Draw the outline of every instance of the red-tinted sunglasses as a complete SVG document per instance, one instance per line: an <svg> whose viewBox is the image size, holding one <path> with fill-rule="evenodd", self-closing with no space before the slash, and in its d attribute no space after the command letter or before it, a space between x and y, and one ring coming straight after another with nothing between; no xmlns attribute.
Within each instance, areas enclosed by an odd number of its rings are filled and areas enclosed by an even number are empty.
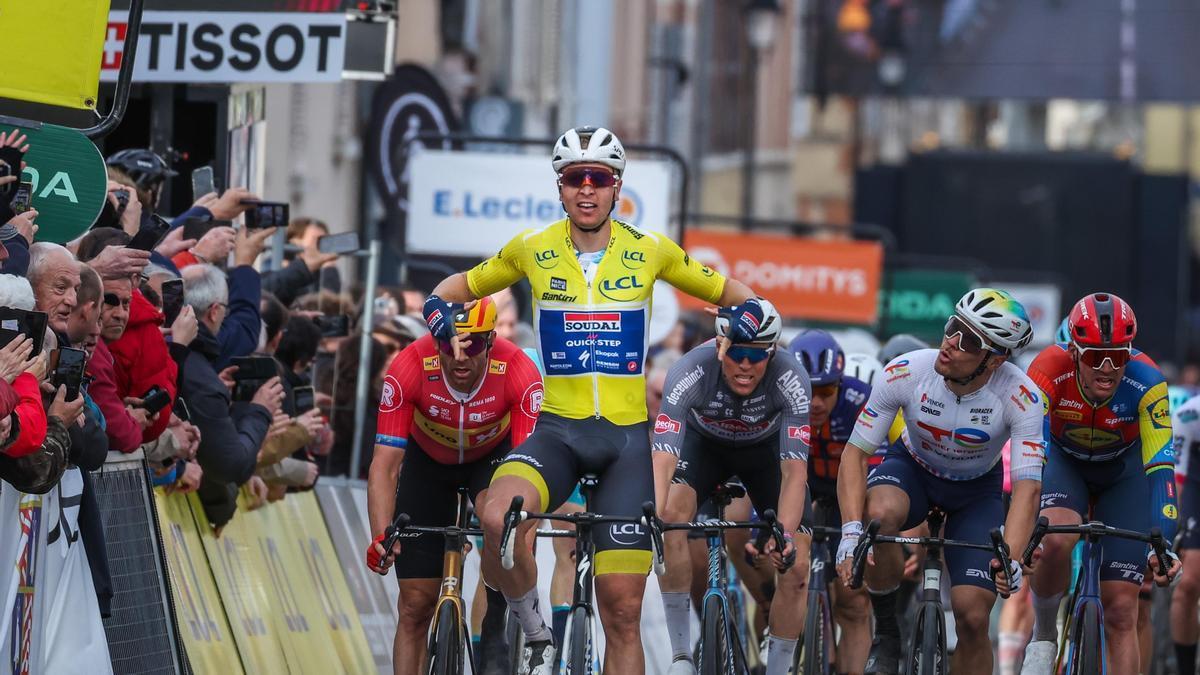
<svg viewBox="0 0 1200 675"><path fill-rule="evenodd" d="M472 336L472 337L461 339L463 353L470 358L483 352L488 347L488 341L485 337ZM442 353L451 356L454 354L454 348L450 341L439 339L437 341L439 349Z"/></svg>
<svg viewBox="0 0 1200 675"><path fill-rule="evenodd" d="M1131 347L1096 348L1082 347L1076 344L1074 346L1079 355L1079 361L1095 370L1100 370L1104 365L1105 361L1109 362L1114 370L1122 368L1132 359Z"/></svg>
<svg viewBox="0 0 1200 675"><path fill-rule="evenodd" d="M596 168L582 168L578 169L567 169L560 175L561 184L574 188L579 188L586 184L590 184L597 188L607 188L612 187L617 183L618 179L616 175L610 171Z"/></svg>

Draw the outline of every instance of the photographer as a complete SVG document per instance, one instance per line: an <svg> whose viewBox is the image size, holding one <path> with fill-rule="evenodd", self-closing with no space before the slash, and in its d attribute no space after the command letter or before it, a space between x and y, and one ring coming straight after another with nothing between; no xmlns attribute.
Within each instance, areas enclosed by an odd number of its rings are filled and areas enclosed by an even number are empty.
<svg viewBox="0 0 1200 675"><path fill-rule="evenodd" d="M285 305L289 305L299 296L321 289L327 289L337 292L341 286L338 270L332 265L338 258L337 254L323 254L318 249L318 238L329 233L328 228L323 222L308 218L295 218L289 224L287 230L288 243L302 248L301 252L293 257L284 269L265 273L263 277L263 288L272 293Z"/></svg>
<svg viewBox="0 0 1200 675"><path fill-rule="evenodd" d="M31 209L22 214L17 214L12 207L22 168L17 158L29 150L26 135L16 129L8 134L0 133L0 151L10 160L17 162L17 166L10 166L8 161L0 158L0 164L8 175L0 176L0 223L5 223L0 228L0 249L4 249L0 271L24 277L27 271L29 259L29 248L33 242L38 227L34 224L37 214L36 210Z"/></svg>
<svg viewBox="0 0 1200 675"><path fill-rule="evenodd" d="M0 436L0 451L11 457L20 457L38 450L45 440L47 420L41 401L36 371L38 360L30 358L33 342L28 337L18 336L0 349ZM0 275L0 306L29 311L34 309L34 296L28 281L16 275Z"/></svg>
<svg viewBox="0 0 1200 675"><path fill-rule="evenodd" d="M200 430L200 442L197 457L204 472L199 494L210 522L217 527L224 525L233 515L236 505L237 487L250 479L257 465L258 453L282 403L283 391L278 378L272 378L260 387L249 402L232 403L230 390L222 380L216 368L221 352L216 335L220 333L230 304L230 291L224 274L213 265L191 265L183 270L185 302L192 307L199 321L199 332L187 348L173 344L171 350L187 349L178 391L187 402L192 421ZM254 315L258 314L257 282L255 285Z"/></svg>

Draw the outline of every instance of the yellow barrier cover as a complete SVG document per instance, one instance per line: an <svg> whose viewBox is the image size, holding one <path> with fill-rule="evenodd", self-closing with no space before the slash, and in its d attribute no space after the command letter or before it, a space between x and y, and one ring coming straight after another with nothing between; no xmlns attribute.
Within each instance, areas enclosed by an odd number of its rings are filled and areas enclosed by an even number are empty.
<svg viewBox="0 0 1200 675"><path fill-rule="evenodd" d="M0 0L0 25L5 27L4 56L0 63L0 97L79 109L95 109L102 57L108 30L109 0L70 0L66 2L52 2L21 0Z"/></svg>

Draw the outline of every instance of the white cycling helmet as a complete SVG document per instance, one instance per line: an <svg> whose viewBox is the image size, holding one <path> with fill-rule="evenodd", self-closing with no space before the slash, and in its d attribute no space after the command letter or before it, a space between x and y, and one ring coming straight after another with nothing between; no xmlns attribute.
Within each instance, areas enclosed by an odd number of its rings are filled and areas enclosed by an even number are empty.
<svg viewBox="0 0 1200 675"><path fill-rule="evenodd" d="M782 318L771 302L763 298L756 298L763 311L763 319L754 338L753 342L768 342L774 344L778 342L782 329ZM716 334L720 338L726 337L729 329L729 319L724 316L718 316L715 321Z"/></svg>
<svg viewBox="0 0 1200 675"><path fill-rule="evenodd" d="M845 358L845 367L842 376L848 376L859 380L869 385L873 385L874 379L884 366L871 355L863 353L848 354Z"/></svg>
<svg viewBox="0 0 1200 675"><path fill-rule="evenodd" d="M617 136L607 129L587 126L570 129L560 136L554 146L552 164L555 172L560 172L569 165L583 163L596 163L606 165L619 174L624 172L625 164L625 151Z"/></svg>
<svg viewBox="0 0 1200 675"><path fill-rule="evenodd" d="M956 304L955 313L968 323L994 344L1011 352L1018 350L1028 345L1033 336L1031 322L1023 305L1006 291L989 288L977 288L967 292Z"/></svg>

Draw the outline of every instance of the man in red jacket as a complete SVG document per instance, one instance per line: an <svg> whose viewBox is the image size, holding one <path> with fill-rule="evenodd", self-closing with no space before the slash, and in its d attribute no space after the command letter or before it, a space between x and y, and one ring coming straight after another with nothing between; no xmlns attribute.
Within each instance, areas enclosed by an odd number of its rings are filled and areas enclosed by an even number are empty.
<svg viewBox="0 0 1200 675"><path fill-rule="evenodd" d="M128 309L132 296L132 287L129 278L113 280L105 280L101 311L101 337L87 366L87 374L93 378L88 390L106 420L106 429L111 449L126 453L132 452L141 445L144 431L152 422L146 411L132 406L118 391L115 360L108 347L109 335L115 340L123 334L128 317Z"/></svg>
<svg viewBox="0 0 1200 675"><path fill-rule="evenodd" d="M124 400L133 400L140 404L141 399L152 387L157 386L167 391L173 403L176 396L178 367L170 356L166 342L160 329L164 322L164 317L142 294L139 289L133 288L129 297L129 306L117 308L107 305L101 334L114 358L117 394ZM142 442L152 442L166 429L170 421L169 405L162 414L157 415L143 433ZM110 294L110 283L115 292L117 286L128 287L127 283L105 281L105 298ZM118 293L123 301L125 295Z"/></svg>

